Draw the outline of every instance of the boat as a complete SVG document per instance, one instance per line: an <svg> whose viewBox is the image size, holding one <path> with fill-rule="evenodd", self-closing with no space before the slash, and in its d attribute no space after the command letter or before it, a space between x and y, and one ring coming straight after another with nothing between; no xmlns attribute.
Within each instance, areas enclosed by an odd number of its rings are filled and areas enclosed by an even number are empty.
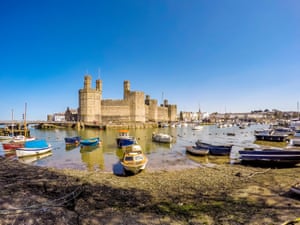
<svg viewBox="0 0 300 225"><path fill-rule="evenodd" d="M129 135L129 131L127 130L119 130L119 134L117 138L116 139L117 145L120 149L121 148L132 145L136 143L136 141L135 137Z"/></svg>
<svg viewBox="0 0 300 225"><path fill-rule="evenodd" d="M300 183L295 183L297 184L292 185L290 189L290 191L291 191L296 194L300 195Z"/></svg>
<svg viewBox="0 0 300 225"><path fill-rule="evenodd" d="M290 145L293 146L300 146L300 130L296 130L294 134L293 138L290 139Z"/></svg>
<svg viewBox="0 0 300 225"><path fill-rule="evenodd" d="M204 149L209 150L209 154L214 155L229 155L231 151L233 145L225 145L211 144L203 142L199 140L197 141L196 142L196 147Z"/></svg>
<svg viewBox="0 0 300 225"><path fill-rule="evenodd" d="M279 142L283 142L287 141L288 137L288 135L284 133L285 134L279 133L275 133L275 131L271 129L265 129L267 130L260 131L256 131L255 133L255 137L257 141L270 141Z"/></svg>
<svg viewBox="0 0 300 225"><path fill-rule="evenodd" d="M125 151L125 152L122 158L121 163L125 171L135 174L141 171L142 170L144 170L148 162L148 159L142 150L133 151L129 150L131 151Z"/></svg>
<svg viewBox="0 0 300 225"><path fill-rule="evenodd" d="M18 143L16 142L21 142L32 141L36 139L35 137L26 137L23 135L16 135L18 136L14 136L12 139L12 141Z"/></svg>
<svg viewBox="0 0 300 225"><path fill-rule="evenodd" d="M186 148L186 152L191 153L189 154L200 156L204 156L209 154L209 149L204 149L200 147L196 146L187 146Z"/></svg>
<svg viewBox="0 0 300 225"><path fill-rule="evenodd" d="M20 162L29 164L39 160L41 160L48 157L52 156L52 152L51 151L41 154L30 156L18 158L19 163Z"/></svg>
<svg viewBox="0 0 300 225"><path fill-rule="evenodd" d="M300 150L286 149L277 148L271 149L266 148L264 149L239 150L240 159L242 163L260 163L258 162L267 163L274 163L278 164L295 165L299 163L300 163Z"/></svg>
<svg viewBox="0 0 300 225"><path fill-rule="evenodd" d="M24 147L16 149L16 154L18 157L22 157L31 156L42 154L49 152L52 150L51 145L46 142L46 141L42 139L43 140L39 140L27 141L24 143Z"/></svg>
<svg viewBox="0 0 300 225"><path fill-rule="evenodd" d="M95 138L84 139L80 140L80 145L83 146L95 146L99 145L100 141L100 138L99 137L95 137Z"/></svg>
<svg viewBox="0 0 300 225"><path fill-rule="evenodd" d="M202 130L203 128L204 127L200 125L196 125L192 127L192 130Z"/></svg>
<svg viewBox="0 0 300 225"><path fill-rule="evenodd" d="M9 141L11 142L2 143L3 149L4 151L15 150L15 149L24 147L24 143L21 142L17 143L19 142Z"/></svg>
<svg viewBox="0 0 300 225"><path fill-rule="evenodd" d="M142 149L140 145L136 143L135 144L128 146L122 148L122 150L129 151L142 151Z"/></svg>
<svg viewBox="0 0 300 225"><path fill-rule="evenodd" d="M79 136L75 136L73 137L66 137L64 138L66 146L67 145L76 145L80 143L81 137Z"/></svg>
<svg viewBox="0 0 300 225"><path fill-rule="evenodd" d="M0 141L7 141L12 139L12 136L0 136Z"/></svg>
<svg viewBox="0 0 300 225"><path fill-rule="evenodd" d="M157 133L153 132L152 135L152 140L156 142L165 143L171 143L173 141L173 137L171 135L162 133Z"/></svg>

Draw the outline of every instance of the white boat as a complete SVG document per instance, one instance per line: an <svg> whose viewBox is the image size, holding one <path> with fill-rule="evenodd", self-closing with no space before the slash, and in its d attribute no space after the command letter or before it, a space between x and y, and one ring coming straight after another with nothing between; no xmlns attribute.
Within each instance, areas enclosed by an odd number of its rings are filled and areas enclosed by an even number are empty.
<svg viewBox="0 0 300 225"><path fill-rule="evenodd" d="M290 139L290 145L293 146L300 146L300 130L297 130L294 135L292 139Z"/></svg>
<svg viewBox="0 0 300 225"><path fill-rule="evenodd" d="M195 125L195 127L194 125L192 129L195 130L202 130L203 128L203 126L199 125Z"/></svg>
<svg viewBox="0 0 300 225"><path fill-rule="evenodd" d="M13 142L20 142L31 141L37 139L34 137L26 137L23 135L16 135L18 136L14 136L12 139Z"/></svg>
<svg viewBox="0 0 300 225"><path fill-rule="evenodd" d="M136 150L138 151L125 151L125 152L121 161L121 163L126 171L128 171L135 174L141 171L142 170L144 170L148 162L148 159L141 150Z"/></svg>
<svg viewBox="0 0 300 225"><path fill-rule="evenodd" d="M0 141L7 141L12 139L12 137L10 136L0 136Z"/></svg>
<svg viewBox="0 0 300 225"><path fill-rule="evenodd" d="M162 133L157 133L153 132L152 135L152 140L156 142L165 143L171 143L173 141L173 137L171 135Z"/></svg>
<svg viewBox="0 0 300 225"><path fill-rule="evenodd" d="M46 153L51 151L52 149L50 144L49 144L44 140L35 140L31 141L25 142L24 147L16 149L16 153L17 157L22 157L38 155Z"/></svg>

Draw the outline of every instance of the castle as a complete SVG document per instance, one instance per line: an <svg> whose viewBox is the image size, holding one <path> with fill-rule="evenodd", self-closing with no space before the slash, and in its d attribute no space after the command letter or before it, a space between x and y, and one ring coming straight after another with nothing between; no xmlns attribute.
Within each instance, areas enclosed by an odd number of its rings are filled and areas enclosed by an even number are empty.
<svg viewBox="0 0 300 225"><path fill-rule="evenodd" d="M108 99L104 100L102 98L102 80L96 80L96 88L92 88L91 82L92 78L89 74L84 77L84 88L79 90L79 105L78 114L80 122L89 123L99 123L101 124L126 122L173 122L177 120L177 105L169 105L167 100L164 100L164 104L158 106L156 99L150 99L149 95L145 96L144 92L138 91L130 91L130 81L124 81L124 90L123 99L117 100Z"/></svg>

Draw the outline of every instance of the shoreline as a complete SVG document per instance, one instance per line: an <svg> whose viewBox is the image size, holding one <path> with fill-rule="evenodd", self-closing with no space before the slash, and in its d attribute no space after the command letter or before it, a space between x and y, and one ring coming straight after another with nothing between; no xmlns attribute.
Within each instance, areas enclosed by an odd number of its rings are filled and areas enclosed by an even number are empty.
<svg viewBox="0 0 300 225"><path fill-rule="evenodd" d="M261 225L280 224L288 220L295 219L295 216L300 215L300 198L289 192L290 186L296 182L295 175L300 172L300 167L280 169L276 169L249 167L238 165L217 165L213 167L203 167L177 170L173 171L144 171L134 176L117 176L112 173L93 172L65 169L61 170L34 166L8 160L0 157L0 183L2 187L0 191L2 198L0 202L1 224L147 224L257 224Z"/></svg>

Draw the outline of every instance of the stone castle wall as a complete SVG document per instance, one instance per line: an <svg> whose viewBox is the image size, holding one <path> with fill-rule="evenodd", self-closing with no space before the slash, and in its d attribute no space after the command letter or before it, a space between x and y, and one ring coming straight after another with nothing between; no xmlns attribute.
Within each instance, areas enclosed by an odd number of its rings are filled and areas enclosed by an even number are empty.
<svg viewBox="0 0 300 225"><path fill-rule="evenodd" d="M169 121L168 114L168 108L163 106L158 106L157 109L157 121L163 122L167 122Z"/></svg>
<svg viewBox="0 0 300 225"><path fill-rule="evenodd" d="M176 121L177 117L177 109L176 105L169 105L166 99L163 106L157 106L157 100L151 98L147 95L145 100L145 92L137 91L130 91L130 85L129 81L124 81L124 91L123 100L114 100L110 99L102 100L102 82L99 80L96 81L96 87L94 90L91 86L91 77L85 75L84 88L79 91L79 117L80 121L85 122L113 123L120 122L139 122L143 123L148 121L153 122L167 122Z"/></svg>

